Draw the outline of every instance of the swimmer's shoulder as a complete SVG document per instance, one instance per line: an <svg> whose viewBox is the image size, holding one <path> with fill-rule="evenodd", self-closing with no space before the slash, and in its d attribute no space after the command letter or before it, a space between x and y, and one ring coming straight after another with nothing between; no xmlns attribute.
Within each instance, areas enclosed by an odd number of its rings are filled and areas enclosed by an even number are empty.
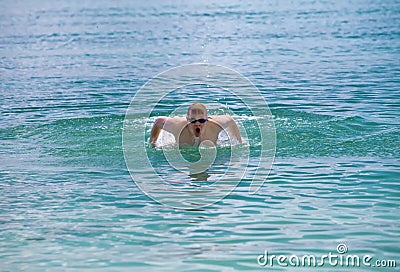
<svg viewBox="0 0 400 272"><path fill-rule="evenodd" d="M233 118L229 115L216 115L212 116L208 116L208 120L215 123L224 122L228 121L226 120L230 120Z"/></svg>
<svg viewBox="0 0 400 272"><path fill-rule="evenodd" d="M185 117L175 116L173 117L167 117L167 121L173 123L177 123L175 124L182 123L180 124L184 123L187 123L187 121Z"/></svg>
<svg viewBox="0 0 400 272"><path fill-rule="evenodd" d="M167 117L167 119L165 123L164 129L171 133L175 134L173 135L175 136L185 127L187 123L186 118L180 117Z"/></svg>

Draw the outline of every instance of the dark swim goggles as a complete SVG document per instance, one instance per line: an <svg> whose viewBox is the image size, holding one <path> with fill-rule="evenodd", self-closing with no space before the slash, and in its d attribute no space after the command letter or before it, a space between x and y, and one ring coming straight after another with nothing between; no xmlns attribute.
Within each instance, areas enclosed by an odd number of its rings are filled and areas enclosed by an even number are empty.
<svg viewBox="0 0 400 272"><path fill-rule="evenodd" d="M190 121L189 122L193 124L195 124L198 120L200 123L204 123L208 120L203 118L197 119L192 118L188 120Z"/></svg>

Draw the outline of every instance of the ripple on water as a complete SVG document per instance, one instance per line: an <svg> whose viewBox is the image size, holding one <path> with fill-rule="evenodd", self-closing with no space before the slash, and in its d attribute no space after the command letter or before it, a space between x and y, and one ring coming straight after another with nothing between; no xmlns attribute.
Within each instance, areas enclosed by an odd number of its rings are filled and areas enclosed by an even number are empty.
<svg viewBox="0 0 400 272"><path fill-rule="evenodd" d="M272 254L334 254L339 243L346 243L351 254L371 254L377 259L398 259L399 217L399 70L399 6L397 0L369 1L345 2L308 1L299 3L286 1L241 3L207 2L164 3L130 1L117 3L110 1L92 3L64 1L40 3L33 1L4 1L4 8L0 10L0 45L3 54L0 58L0 140L0 249L0 262L4 271L25 270L121 270L182 271L191 270L240 271L265 269L257 265L257 257L266 250ZM232 193L210 207L193 206L191 210L176 210L163 206L146 196L131 180L123 159L121 132L125 111L136 91L153 76L168 68L195 62L221 64L243 73L260 89L270 106L277 130L277 158L270 175L259 192L254 195L247 194L251 180L244 178ZM247 130L252 156L259 154L258 137L254 120L239 101L230 95L216 95L214 88L206 88L200 99L214 103L216 113L223 114L233 110L238 120ZM167 113L188 101L185 90L178 95L172 94L159 103L153 117ZM158 149L148 153L168 176L173 172L158 156ZM224 169L224 152L216 172ZM255 170L258 162L250 160L250 169ZM136 169L145 175L150 169ZM201 182L191 179L191 183L201 186ZM269 169L260 169L267 176ZM133 122L148 122L139 118Z"/></svg>

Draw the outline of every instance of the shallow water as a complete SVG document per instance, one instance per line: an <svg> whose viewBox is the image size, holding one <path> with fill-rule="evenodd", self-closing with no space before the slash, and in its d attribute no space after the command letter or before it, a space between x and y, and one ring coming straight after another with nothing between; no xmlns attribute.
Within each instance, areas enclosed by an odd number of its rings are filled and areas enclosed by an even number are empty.
<svg viewBox="0 0 400 272"><path fill-rule="evenodd" d="M346 243L349 254L372 255L374 260L399 260L400 216L399 164L400 46L400 5L397 0L379 1L326 2L254 1L250 4L229 1L207 2L117 2L99 1L95 3L66 2L3 1L0 13L0 104L2 117L0 121L0 266L2 271L52 271L57 270L150 271L226 271L272 269L291 270L295 267L259 267L256 257L264 253L291 255L337 253L336 245ZM214 205L188 210L176 210L158 203L141 192L132 180L126 167L122 147L122 129L126 110L133 96L144 83L165 69L196 62L224 65L245 75L260 89L273 114L277 135L276 158L266 184L254 195L248 195L249 181L244 179L233 192ZM171 95L160 102L156 116L180 106L185 97ZM218 102L211 91L200 98L240 112L241 105L229 97ZM237 118L248 130L250 146L255 148L257 135L245 113ZM362 267L362 270L392 270L388 268ZM156 149L149 156L161 163ZM180 178L164 165L162 171ZM223 170L223 155L219 167L211 175ZM326 265L332 271L338 268Z"/></svg>

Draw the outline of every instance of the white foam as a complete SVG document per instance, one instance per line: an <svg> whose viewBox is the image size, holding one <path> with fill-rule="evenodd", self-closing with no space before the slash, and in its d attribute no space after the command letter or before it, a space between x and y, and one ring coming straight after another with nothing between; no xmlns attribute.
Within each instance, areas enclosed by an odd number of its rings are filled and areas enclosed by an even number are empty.
<svg viewBox="0 0 400 272"><path fill-rule="evenodd" d="M228 146L240 144L237 138L228 130L223 130L225 131L221 131L217 140L217 146ZM170 133L164 130L161 130L161 131L158 138L156 142L156 146L159 147L171 147L176 145L175 137ZM197 146L201 143L198 143L194 145Z"/></svg>

